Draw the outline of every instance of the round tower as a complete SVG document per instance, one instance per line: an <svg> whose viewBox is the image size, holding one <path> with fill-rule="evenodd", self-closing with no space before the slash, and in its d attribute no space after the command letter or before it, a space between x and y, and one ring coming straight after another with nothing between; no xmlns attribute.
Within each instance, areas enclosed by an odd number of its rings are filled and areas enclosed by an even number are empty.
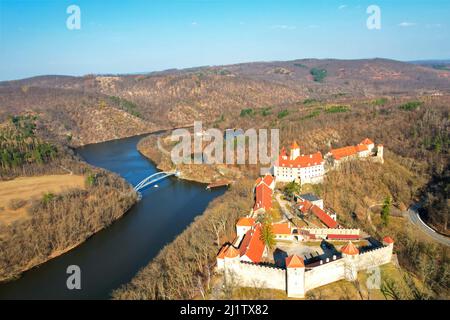
<svg viewBox="0 0 450 320"><path fill-rule="evenodd" d="M304 260L300 257L296 255L292 255L286 258L286 275L287 279L286 284L286 289L288 297L305 298L305 269Z"/></svg>
<svg viewBox="0 0 450 320"><path fill-rule="evenodd" d="M383 164L384 162L384 146L381 144L380 143L377 147L377 154L376 156L381 163Z"/></svg>
<svg viewBox="0 0 450 320"><path fill-rule="evenodd" d="M357 272L358 270L357 265L359 253L358 249L350 240L349 243L341 248L342 256L344 260L345 266L345 279L349 281L355 281L357 278Z"/></svg>

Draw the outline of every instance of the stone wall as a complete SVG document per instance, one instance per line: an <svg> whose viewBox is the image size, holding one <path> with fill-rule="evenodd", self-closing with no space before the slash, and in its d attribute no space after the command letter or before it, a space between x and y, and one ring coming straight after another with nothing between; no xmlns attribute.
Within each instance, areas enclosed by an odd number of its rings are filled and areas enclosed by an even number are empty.
<svg viewBox="0 0 450 320"><path fill-rule="evenodd" d="M345 275L345 263L343 259L339 259L313 268L305 272L305 292L324 285L343 279Z"/></svg>
<svg viewBox="0 0 450 320"><path fill-rule="evenodd" d="M241 286L246 287L252 287L273 289L286 290L286 270L281 268L272 267L243 262L236 262L238 263L227 264L226 271L229 275L233 277L233 280Z"/></svg>

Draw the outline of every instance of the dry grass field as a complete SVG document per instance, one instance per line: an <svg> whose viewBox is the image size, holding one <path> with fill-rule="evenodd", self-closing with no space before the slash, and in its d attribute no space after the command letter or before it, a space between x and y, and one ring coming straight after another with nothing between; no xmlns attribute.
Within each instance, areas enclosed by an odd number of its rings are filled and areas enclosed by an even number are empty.
<svg viewBox="0 0 450 320"><path fill-rule="evenodd" d="M85 189L85 177L80 175L46 175L35 177L24 177L15 179L8 181L0 181L0 223L9 224L20 219L24 219L28 216L27 209L33 199L40 199L47 193L57 194L72 189Z"/></svg>

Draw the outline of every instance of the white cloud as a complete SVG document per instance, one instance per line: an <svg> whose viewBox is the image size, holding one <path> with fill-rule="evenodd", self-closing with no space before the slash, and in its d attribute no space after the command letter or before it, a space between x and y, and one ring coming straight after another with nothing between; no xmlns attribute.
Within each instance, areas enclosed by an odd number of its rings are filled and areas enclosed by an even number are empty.
<svg viewBox="0 0 450 320"><path fill-rule="evenodd" d="M416 26L416 23L412 22L408 22L404 21L406 22L400 22L402 23L398 24L398 26L403 27L409 27Z"/></svg>
<svg viewBox="0 0 450 320"><path fill-rule="evenodd" d="M273 25L272 24L271 29L277 29L288 30L292 30L296 29L296 26L284 25Z"/></svg>
<svg viewBox="0 0 450 320"><path fill-rule="evenodd" d="M305 28L310 29L316 29L320 27L319 25L312 24L310 25L309 25Z"/></svg>
<svg viewBox="0 0 450 320"><path fill-rule="evenodd" d="M195 21L194 21L190 24L193 26L197 26L199 24Z"/></svg>
<svg viewBox="0 0 450 320"><path fill-rule="evenodd" d="M342 10L348 7L347 5L343 4L339 6L338 9L341 10Z"/></svg>

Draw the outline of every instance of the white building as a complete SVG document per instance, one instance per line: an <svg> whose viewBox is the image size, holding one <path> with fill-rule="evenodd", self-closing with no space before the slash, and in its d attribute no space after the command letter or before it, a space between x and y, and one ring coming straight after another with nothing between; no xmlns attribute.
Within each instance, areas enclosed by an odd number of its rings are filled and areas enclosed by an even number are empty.
<svg viewBox="0 0 450 320"><path fill-rule="evenodd" d="M290 182L295 181L304 184L309 183L313 184L322 182L325 172L324 166L325 162L320 151L314 154L304 155L300 154L300 148L295 141L290 148L290 155L288 156L283 148L279 157L274 166L274 175L277 182Z"/></svg>

